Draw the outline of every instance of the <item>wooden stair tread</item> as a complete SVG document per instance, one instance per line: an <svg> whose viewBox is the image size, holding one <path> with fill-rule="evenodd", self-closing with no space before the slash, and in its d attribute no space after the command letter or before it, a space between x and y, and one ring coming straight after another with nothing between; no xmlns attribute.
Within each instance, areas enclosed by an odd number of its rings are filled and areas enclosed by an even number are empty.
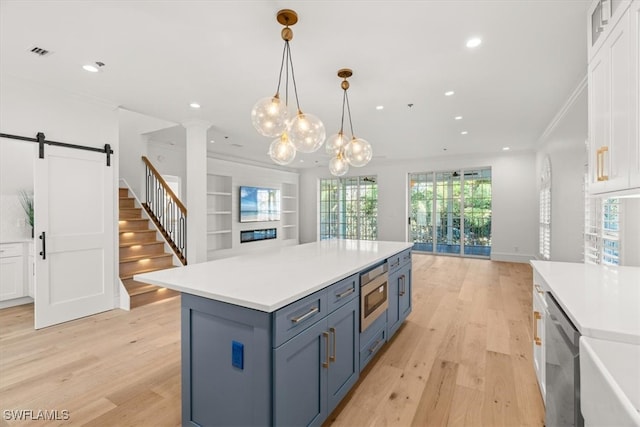
<svg viewBox="0 0 640 427"><path fill-rule="evenodd" d="M129 257L124 258L120 258L120 264L128 262L137 261L143 259L152 259L161 258L165 257L170 258L172 257L172 254L168 253L161 253L163 254L144 255L140 255Z"/></svg>
<svg viewBox="0 0 640 427"><path fill-rule="evenodd" d="M149 229L147 230L131 230L119 231L119 234L128 233L155 233L158 231L154 229Z"/></svg>
<svg viewBox="0 0 640 427"><path fill-rule="evenodd" d="M124 248L134 246L138 246L157 245L164 245L164 242L160 241L155 241L151 242L142 242L138 243L130 242L118 244L120 248Z"/></svg>
<svg viewBox="0 0 640 427"><path fill-rule="evenodd" d="M119 221L125 221L129 222L129 221L133 222L138 221L138 222L145 221L149 221L149 219L145 218L126 218L124 219L119 219Z"/></svg>
<svg viewBox="0 0 640 427"><path fill-rule="evenodd" d="M150 268L138 271L136 273L130 274L124 276L120 276L121 281L122 280L133 279L133 276L137 274L141 274L155 271L164 270L172 268L173 268L177 267L172 265L170 266L158 267L154 268Z"/></svg>
<svg viewBox="0 0 640 427"><path fill-rule="evenodd" d="M135 281L131 281L131 283L124 284L129 295L132 296L140 295L146 293L155 291L162 288L162 287L154 285L139 282Z"/></svg>

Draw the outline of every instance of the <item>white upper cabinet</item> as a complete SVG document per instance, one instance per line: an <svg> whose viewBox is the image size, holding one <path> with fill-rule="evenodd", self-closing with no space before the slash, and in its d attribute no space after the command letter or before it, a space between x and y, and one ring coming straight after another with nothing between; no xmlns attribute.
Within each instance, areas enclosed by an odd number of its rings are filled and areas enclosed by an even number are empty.
<svg viewBox="0 0 640 427"><path fill-rule="evenodd" d="M638 163L638 40L638 15L637 10L640 0L628 1L599 0L592 5L588 18L589 52L588 82L589 86L589 189L592 194L600 194L627 191L640 186L636 176L639 170Z"/></svg>

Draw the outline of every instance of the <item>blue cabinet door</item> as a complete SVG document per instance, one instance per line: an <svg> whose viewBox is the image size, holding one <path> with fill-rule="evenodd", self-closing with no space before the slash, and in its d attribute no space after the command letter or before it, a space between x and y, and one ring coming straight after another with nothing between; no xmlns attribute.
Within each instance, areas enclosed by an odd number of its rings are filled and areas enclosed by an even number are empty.
<svg viewBox="0 0 640 427"><path fill-rule="evenodd" d="M393 335L400 325L401 322L400 317L400 301L399 303L401 285L401 281L400 277L402 273L402 270L397 270L390 274L389 273L388 284L388 299L389 297L387 316L387 324L389 333L388 335L389 339Z"/></svg>
<svg viewBox="0 0 640 427"><path fill-rule="evenodd" d="M330 414L359 378L359 299L354 299L327 317L328 328L330 335L330 363L328 371L328 414Z"/></svg>
<svg viewBox="0 0 640 427"><path fill-rule="evenodd" d="M411 301L412 291L412 267L411 262L402 268L400 272L400 280L399 301L399 323L401 324L406 318L410 314L412 307Z"/></svg>
<svg viewBox="0 0 640 427"><path fill-rule="evenodd" d="M388 319L388 323L389 339L396 332L411 311L411 263L405 263L400 269L389 275L389 296Z"/></svg>
<svg viewBox="0 0 640 427"><path fill-rule="evenodd" d="M317 323L274 350L273 381L273 425L282 426L310 426L321 425L327 415L327 370L329 366L329 335L326 318Z"/></svg>

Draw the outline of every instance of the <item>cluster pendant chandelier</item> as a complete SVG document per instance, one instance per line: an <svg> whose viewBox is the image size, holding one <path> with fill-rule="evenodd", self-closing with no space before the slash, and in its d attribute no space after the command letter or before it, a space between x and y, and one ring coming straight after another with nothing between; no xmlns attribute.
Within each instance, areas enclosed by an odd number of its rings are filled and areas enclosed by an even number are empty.
<svg viewBox="0 0 640 427"><path fill-rule="evenodd" d="M348 172L349 166L360 167L365 166L372 159L372 148L368 141L361 138L356 138L354 133L347 91L350 83L346 80L353 75L352 69L339 69L337 76L342 79L341 86L343 92L342 112L340 130L337 134L330 136L325 147L326 151L332 158L329 164L329 168L332 175L337 176L343 176ZM351 139L347 139L344 133L345 104L347 110L351 135Z"/></svg>
<svg viewBox="0 0 640 427"><path fill-rule="evenodd" d="M326 135L324 126L320 119L313 115L302 112L300 108L290 48L290 42L294 36L290 27L298 22L296 11L285 9L278 12L277 21L286 27L281 30L281 36L284 41L284 46L276 95L259 100L254 106L251 113L252 122L257 131L264 136L277 138L270 144L269 155L274 162L281 165L287 165L293 161L297 151L308 153L317 151L323 143ZM290 118L288 110L288 91L289 75L291 75L296 102L297 112L294 117ZM285 75L285 99L283 103L280 97L280 88L284 71Z"/></svg>

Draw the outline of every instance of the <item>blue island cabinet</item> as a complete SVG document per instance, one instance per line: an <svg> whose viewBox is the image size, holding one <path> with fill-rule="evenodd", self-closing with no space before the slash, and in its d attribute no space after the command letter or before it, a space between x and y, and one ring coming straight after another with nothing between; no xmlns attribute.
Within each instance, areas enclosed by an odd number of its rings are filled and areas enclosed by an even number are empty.
<svg viewBox="0 0 640 427"><path fill-rule="evenodd" d="M320 425L357 381L359 374L359 275L353 275L271 313L251 309L188 294L182 294L182 361L183 425Z"/></svg>
<svg viewBox="0 0 640 427"><path fill-rule="evenodd" d="M411 292L412 284L411 277L412 267L410 250L401 253L389 260L390 269L389 276L389 302L387 322L388 333L390 339L397 331L411 311Z"/></svg>

